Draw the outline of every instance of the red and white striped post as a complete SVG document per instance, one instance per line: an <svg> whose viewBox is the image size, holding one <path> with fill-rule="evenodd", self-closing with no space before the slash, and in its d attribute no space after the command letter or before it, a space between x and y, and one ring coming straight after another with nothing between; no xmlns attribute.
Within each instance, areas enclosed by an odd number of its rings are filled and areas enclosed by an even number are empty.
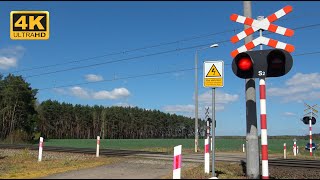
<svg viewBox="0 0 320 180"><path fill-rule="evenodd" d="M311 122L312 116L309 120L309 131L310 143L309 141L310 145L310 156L312 156L312 120Z"/></svg>
<svg viewBox="0 0 320 180"><path fill-rule="evenodd" d="M293 151L294 155L295 157L296 155L296 151L297 153L296 148L296 141L294 141Z"/></svg>
<svg viewBox="0 0 320 180"><path fill-rule="evenodd" d="M286 143L284 143L284 159L286 159Z"/></svg>
<svg viewBox="0 0 320 180"><path fill-rule="evenodd" d="M207 135L208 143L210 144L209 140L210 138L210 123L211 122L207 121ZM211 143L212 145L212 140ZM212 148L211 147L211 149L212 149Z"/></svg>
<svg viewBox="0 0 320 180"><path fill-rule="evenodd" d="M182 149L182 145L177 145L179 146L175 146L174 149L173 167L173 179L181 179L181 167L182 157L181 153Z"/></svg>
<svg viewBox="0 0 320 180"><path fill-rule="evenodd" d="M40 137L39 147L39 151L38 160L39 162L42 161L42 157L43 147L43 137Z"/></svg>
<svg viewBox="0 0 320 180"><path fill-rule="evenodd" d="M99 157L99 152L100 140L100 136L97 136L97 144L96 153L96 157Z"/></svg>
<svg viewBox="0 0 320 180"><path fill-rule="evenodd" d="M260 86L260 114L261 132L261 145L262 163L262 179L269 179L268 164L268 152L267 133L267 127L266 108L266 93L265 78L260 78L259 84Z"/></svg>
<svg viewBox="0 0 320 180"><path fill-rule="evenodd" d="M205 173L209 174L210 172L210 159L209 144L209 138L205 139L205 149L204 147L205 151L205 158L204 156L205 160Z"/></svg>

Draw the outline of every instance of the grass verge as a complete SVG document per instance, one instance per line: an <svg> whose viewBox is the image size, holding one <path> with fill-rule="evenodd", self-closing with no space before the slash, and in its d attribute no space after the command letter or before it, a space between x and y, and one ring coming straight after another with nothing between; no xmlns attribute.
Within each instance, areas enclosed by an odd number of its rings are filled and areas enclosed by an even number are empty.
<svg viewBox="0 0 320 180"><path fill-rule="evenodd" d="M37 152L31 151L26 149L24 150L11 150L4 152L2 149L0 152L0 179L23 179L38 178L54 174L68 171L94 167L110 164L121 161L121 158L101 157L97 158L93 155L73 155L69 153L46 152L46 156L44 156L42 161L40 162L37 161Z"/></svg>
<svg viewBox="0 0 320 180"><path fill-rule="evenodd" d="M215 164L215 168L216 176L220 179L246 179L245 175L242 168L241 164L237 163L221 162L216 162ZM204 166L203 164L195 167L191 167L183 169L182 168L181 177L183 179L208 179L212 177L212 172L209 173L211 174L205 174L204 171ZM172 173L169 174L161 178L164 179L172 179Z"/></svg>

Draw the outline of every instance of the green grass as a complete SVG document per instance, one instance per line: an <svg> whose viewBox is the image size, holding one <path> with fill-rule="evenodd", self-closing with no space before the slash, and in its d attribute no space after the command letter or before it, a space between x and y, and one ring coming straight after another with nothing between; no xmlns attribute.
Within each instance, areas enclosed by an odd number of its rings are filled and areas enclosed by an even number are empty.
<svg viewBox="0 0 320 180"><path fill-rule="evenodd" d="M100 139L100 148L123 149L153 149L160 148L164 149L168 148L172 148L177 145L182 145L184 149L194 149L194 139ZM50 139L45 142L45 146L56 146L71 147L92 148L96 148L96 140L92 139ZM246 140L232 139L216 139L216 147L217 151L242 151L242 145ZM204 140L200 138L200 149L204 149Z"/></svg>
<svg viewBox="0 0 320 180"><path fill-rule="evenodd" d="M171 152L174 146L178 145L182 145L184 150L194 151L194 139L101 139L100 144L101 149L107 148L108 149L122 149L143 150L147 150L167 152ZM64 147L87 148L96 148L96 139L49 139L45 141L44 146L60 146ZM245 139L242 138L236 139L218 138L215 140L216 148L216 152L242 152L242 144L245 144ZM268 139L269 154L283 154L283 144L286 143L287 145L287 152L292 153L293 140L289 139ZM300 139L296 142L299 147L299 151L303 154L309 154L304 149L305 145L309 140ZM204 140L200 138L199 142L200 150L203 151L204 145Z"/></svg>

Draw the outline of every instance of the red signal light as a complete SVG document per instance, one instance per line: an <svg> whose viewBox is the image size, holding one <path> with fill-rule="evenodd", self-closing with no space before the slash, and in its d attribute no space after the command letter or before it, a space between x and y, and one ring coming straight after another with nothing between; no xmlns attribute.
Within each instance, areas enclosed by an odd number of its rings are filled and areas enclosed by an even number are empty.
<svg viewBox="0 0 320 180"><path fill-rule="evenodd" d="M238 66L240 70L245 71L249 70L251 69L253 64L252 63L251 59L248 57L245 57L241 58L238 62Z"/></svg>

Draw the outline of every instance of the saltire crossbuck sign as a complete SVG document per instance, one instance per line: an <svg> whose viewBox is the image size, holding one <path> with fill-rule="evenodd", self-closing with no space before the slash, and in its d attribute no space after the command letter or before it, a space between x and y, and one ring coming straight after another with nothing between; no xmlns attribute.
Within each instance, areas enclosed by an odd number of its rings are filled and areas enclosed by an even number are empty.
<svg viewBox="0 0 320 180"><path fill-rule="evenodd" d="M272 14L260 21L250 18L235 14L230 15L230 20L240 23L251 26L243 31L232 37L231 40L232 43L235 43L248 36L261 29L265 30L282 35L290 37L293 36L294 32L292 29L287 28L283 27L273 24L272 23L285 15L291 12L292 12L292 6L287 6L285 7ZM273 39L260 36L260 37L257 38L246 44L231 52L231 56L234 57L238 54L242 52L244 52L250 50L259 45L262 44L275 48L283 49L291 53L292 52L294 51L294 46L290 44L284 43Z"/></svg>

